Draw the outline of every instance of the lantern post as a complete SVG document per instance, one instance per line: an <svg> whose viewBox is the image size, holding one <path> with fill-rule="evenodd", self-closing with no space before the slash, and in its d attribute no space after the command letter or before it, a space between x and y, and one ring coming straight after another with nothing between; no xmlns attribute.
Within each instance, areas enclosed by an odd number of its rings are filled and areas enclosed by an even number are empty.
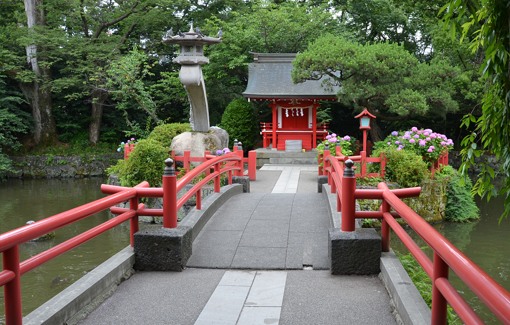
<svg viewBox="0 0 510 325"><path fill-rule="evenodd" d="M376 118L376 117L368 112L367 108L365 108L362 113L354 117L360 119L360 130L363 130L363 151L366 152L367 142L367 130L370 130L370 126L371 118Z"/></svg>

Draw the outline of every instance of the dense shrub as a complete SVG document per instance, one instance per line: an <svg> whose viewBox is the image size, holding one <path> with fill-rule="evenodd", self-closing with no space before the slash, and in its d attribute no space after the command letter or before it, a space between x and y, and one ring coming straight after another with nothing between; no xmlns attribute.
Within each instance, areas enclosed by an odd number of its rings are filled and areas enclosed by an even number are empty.
<svg viewBox="0 0 510 325"><path fill-rule="evenodd" d="M463 182L461 182L461 178L456 170L450 166L446 166L435 174L436 179L449 179L447 187L447 202L445 212L445 220L453 222L469 222L480 218L479 213L479 209L476 205L471 194L472 184L471 180L468 178Z"/></svg>
<svg viewBox="0 0 510 325"><path fill-rule="evenodd" d="M163 146L161 143L153 139L146 139L139 141L127 160L119 160L118 164L109 168L107 171L110 174L117 174L121 182L121 185L131 187L136 185L143 181L148 181L151 187L160 186L162 182L162 177L165 165L164 164L165 159L168 158L168 148Z"/></svg>
<svg viewBox="0 0 510 325"><path fill-rule="evenodd" d="M223 114L220 126L222 128L229 134L230 142L230 147L232 148L234 139L237 139L242 142L244 151L253 148L257 136L258 130L254 113L250 103L245 100L240 98L234 100L228 105Z"/></svg>
<svg viewBox="0 0 510 325"><path fill-rule="evenodd" d="M384 149L385 155L387 159L385 173L385 179L389 181L398 183L402 187L409 187L420 186L423 180L429 176L429 173L427 165L420 156L411 151L402 150L398 150L398 148L393 148L389 147ZM374 163L368 165L368 172L380 172L380 163ZM372 157L379 157L381 153L382 149L378 149L372 155Z"/></svg>
<svg viewBox="0 0 510 325"><path fill-rule="evenodd" d="M148 138L157 141L161 143L164 147L169 148L174 137L182 133L191 131L191 127L189 123L172 123L168 124L163 124L156 127L150 134Z"/></svg>

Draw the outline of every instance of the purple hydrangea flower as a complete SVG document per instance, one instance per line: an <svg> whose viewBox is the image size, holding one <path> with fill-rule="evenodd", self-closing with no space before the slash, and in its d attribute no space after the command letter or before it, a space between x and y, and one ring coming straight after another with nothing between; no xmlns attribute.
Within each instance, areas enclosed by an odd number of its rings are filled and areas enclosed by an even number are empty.
<svg viewBox="0 0 510 325"><path fill-rule="evenodd" d="M411 143L415 143L415 139L410 139L409 142Z"/></svg>
<svg viewBox="0 0 510 325"><path fill-rule="evenodd" d="M391 145L391 142L387 142L387 145Z"/></svg>
<svg viewBox="0 0 510 325"><path fill-rule="evenodd" d="M346 135L342 140L343 141L350 141L351 140L350 136Z"/></svg>
<svg viewBox="0 0 510 325"><path fill-rule="evenodd" d="M427 151L427 152L432 153L433 151L433 150L429 148Z"/></svg>
<svg viewBox="0 0 510 325"><path fill-rule="evenodd" d="M230 148L224 148L223 151L225 154L231 152L229 149Z"/></svg>
<svg viewBox="0 0 510 325"><path fill-rule="evenodd" d="M434 133L430 135L430 138L435 139L436 137L436 133L435 135Z"/></svg>
<svg viewBox="0 0 510 325"><path fill-rule="evenodd" d="M431 141L431 139L432 138L428 137L427 136L426 141Z"/></svg>
<svg viewBox="0 0 510 325"><path fill-rule="evenodd" d="M337 139L335 138L331 138L327 140L331 143L335 143Z"/></svg>
<svg viewBox="0 0 510 325"><path fill-rule="evenodd" d="M408 134L407 134L402 138L409 140L410 139L410 135Z"/></svg>
<svg viewBox="0 0 510 325"><path fill-rule="evenodd" d="M131 140L128 140L127 143L129 144Z"/></svg>
<svg viewBox="0 0 510 325"><path fill-rule="evenodd" d="M419 135L417 134L413 136L414 138L418 139L419 137Z"/></svg>
<svg viewBox="0 0 510 325"><path fill-rule="evenodd" d="M418 131L417 127L412 127L412 129L410 129L414 132L417 132Z"/></svg>
<svg viewBox="0 0 510 325"><path fill-rule="evenodd" d="M441 145L444 146L446 146L446 142L445 141L441 141Z"/></svg>
<svg viewBox="0 0 510 325"><path fill-rule="evenodd" d="M131 138L131 141L135 141L135 138Z"/></svg>
<svg viewBox="0 0 510 325"><path fill-rule="evenodd" d="M400 141L395 141L396 146L397 145L401 143Z"/></svg>
<svg viewBox="0 0 510 325"><path fill-rule="evenodd" d="M398 147L397 150L398 151L402 150L402 148L400 147Z"/></svg>
<svg viewBox="0 0 510 325"><path fill-rule="evenodd" d="M425 146L426 145L426 141L424 140L420 140L419 143L420 146Z"/></svg>
<svg viewBox="0 0 510 325"><path fill-rule="evenodd" d="M424 134L425 136L429 136L430 134L430 133L425 131Z"/></svg>
<svg viewBox="0 0 510 325"><path fill-rule="evenodd" d="M216 153L216 155L222 155L223 153L223 151L221 150L217 150Z"/></svg>
<svg viewBox="0 0 510 325"><path fill-rule="evenodd" d="M398 132L396 131L394 131L392 132L391 133L392 136L397 136L398 134Z"/></svg>
<svg viewBox="0 0 510 325"><path fill-rule="evenodd" d="M334 133L330 136L334 137L338 136Z"/></svg>
<svg viewBox="0 0 510 325"><path fill-rule="evenodd" d="M430 134L430 133L434 132L430 129L425 129L424 131Z"/></svg>
<svg viewBox="0 0 510 325"><path fill-rule="evenodd" d="M331 137L331 135L327 135L326 138L327 139L329 140Z"/></svg>

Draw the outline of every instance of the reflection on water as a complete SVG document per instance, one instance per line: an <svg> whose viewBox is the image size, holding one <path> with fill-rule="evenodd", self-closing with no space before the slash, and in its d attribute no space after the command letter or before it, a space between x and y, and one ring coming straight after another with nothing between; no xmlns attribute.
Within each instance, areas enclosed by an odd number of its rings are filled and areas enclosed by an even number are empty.
<svg viewBox="0 0 510 325"><path fill-rule="evenodd" d="M504 219L498 224L501 215L504 209L504 197L491 198L490 203L477 197L476 202L480 209L481 219L473 223L463 224L446 222L439 224L433 225L439 232L508 291L510 291L510 256L508 249L510 242L510 219ZM496 317L452 271L450 271L450 280L454 286L487 324L502 324ZM407 253L406 249L395 234L392 234L392 240L391 245L394 250ZM418 237L414 231L407 230L420 247L426 247L425 242ZM430 249L423 250L432 258L432 253Z"/></svg>
<svg viewBox="0 0 510 325"><path fill-rule="evenodd" d="M0 182L0 234L25 225L28 220L37 221L95 200L104 197L100 190L100 185L104 182L104 178L85 178L81 179L29 179L25 180L11 179L5 182ZM124 248L129 244L129 221L111 230L29 272L21 277L23 315L26 315L79 279L94 268ZM57 230L55 238L42 242L30 242L20 246L20 260L22 261L65 241L108 220L108 213L104 211ZM3 289L0 295L0 325L5 323ZM0 271L3 263L0 259Z"/></svg>

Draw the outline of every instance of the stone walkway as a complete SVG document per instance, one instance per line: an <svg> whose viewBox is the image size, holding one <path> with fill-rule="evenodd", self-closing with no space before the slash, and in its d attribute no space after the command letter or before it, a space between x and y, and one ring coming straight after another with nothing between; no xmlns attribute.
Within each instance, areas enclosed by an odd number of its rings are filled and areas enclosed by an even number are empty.
<svg viewBox="0 0 510 325"><path fill-rule="evenodd" d="M188 263L188 268L182 272L138 272L120 285L115 293L79 324L125 324L236 325L269 324L281 325L396 324L390 305L389 297L383 285L377 276L332 276L328 270L327 249L329 220L322 195L317 193L317 167L308 165L267 165L257 172L257 180L250 183L251 193L234 196L212 217L193 244L193 254Z"/></svg>

